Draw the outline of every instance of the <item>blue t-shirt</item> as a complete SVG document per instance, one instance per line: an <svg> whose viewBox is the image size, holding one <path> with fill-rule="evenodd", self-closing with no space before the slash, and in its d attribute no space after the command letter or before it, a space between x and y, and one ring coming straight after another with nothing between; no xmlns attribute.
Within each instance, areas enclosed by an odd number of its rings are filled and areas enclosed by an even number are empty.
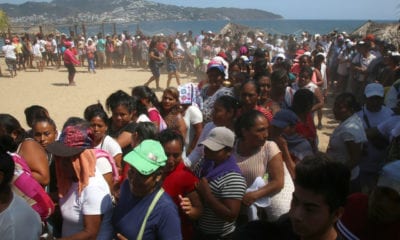
<svg viewBox="0 0 400 240"><path fill-rule="evenodd" d="M96 47L97 51L101 52L105 52L106 40L102 38L98 40Z"/></svg>
<svg viewBox="0 0 400 240"><path fill-rule="evenodd" d="M153 199L159 189L154 190L151 194L141 198L135 197L130 190L128 180L125 180L121 187L121 192L119 201L114 211L113 222L115 233L119 233L129 239L136 239L141 227L142 222ZM154 208L152 212L147 220L145 230L142 238L148 240L155 239L159 239L178 240L182 239L181 232L181 225L176 205L174 203L167 193L163 193Z"/></svg>

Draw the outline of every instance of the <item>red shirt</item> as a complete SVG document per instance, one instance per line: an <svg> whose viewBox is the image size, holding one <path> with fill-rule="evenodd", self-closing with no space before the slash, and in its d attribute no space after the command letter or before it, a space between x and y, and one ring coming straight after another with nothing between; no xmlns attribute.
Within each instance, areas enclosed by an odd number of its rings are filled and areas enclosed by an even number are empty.
<svg viewBox="0 0 400 240"><path fill-rule="evenodd" d="M368 220L368 196L364 194L360 193L356 193L349 196L346 204L344 213L340 220L338 221L337 226L338 231L347 239L375 240L385 239L390 240L400 239L400 222L398 221L394 223L388 224L380 224L374 223Z"/></svg>
<svg viewBox="0 0 400 240"><path fill-rule="evenodd" d="M67 48L64 52L64 63L67 64L78 64L80 63L75 57L73 53L70 48Z"/></svg>
<svg viewBox="0 0 400 240"><path fill-rule="evenodd" d="M173 171L164 179L162 188L163 187L165 191L169 194L178 208L180 216L182 227L182 231L183 239L193 239L193 223L188 217L182 210L180 206L180 202L179 195L185 196L195 190L195 185L199 180L188 168L187 169L183 163L184 162L180 162L174 171Z"/></svg>
<svg viewBox="0 0 400 240"><path fill-rule="evenodd" d="M296 125L296 131L297 133L305 138L311 143L312 147L316 152L317 148L316 143L317 137L317 133L313 119L312 113L310 113L307 115L306 122L299 121Z"/></svg>
<svg viewBox="0 0 400 240"><path fill-rule="evenodd" d="M291 72L297 76L299 75L301 69L299 63L294 63L290 71Z"/></svg>

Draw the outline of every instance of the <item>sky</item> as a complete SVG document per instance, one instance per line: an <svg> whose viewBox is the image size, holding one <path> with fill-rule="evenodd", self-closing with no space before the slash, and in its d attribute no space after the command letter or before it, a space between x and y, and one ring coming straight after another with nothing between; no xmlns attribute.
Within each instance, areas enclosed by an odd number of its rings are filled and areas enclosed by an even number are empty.
<svg viewBox="0 0 400 240"><path fill-rule="evenodd" d="M281 15L286 19L329 19L348 20L352 19L363 20L400 20L400 0L253 0L249 1L243 0L163 0L153 0L151 1L181 6L200 7L226 7L249 8L264 10ZM0 3L9 3L18 4L26 2L26 0L0 0ZM50 2L50 0L29 0L39 2Z"/></svg>

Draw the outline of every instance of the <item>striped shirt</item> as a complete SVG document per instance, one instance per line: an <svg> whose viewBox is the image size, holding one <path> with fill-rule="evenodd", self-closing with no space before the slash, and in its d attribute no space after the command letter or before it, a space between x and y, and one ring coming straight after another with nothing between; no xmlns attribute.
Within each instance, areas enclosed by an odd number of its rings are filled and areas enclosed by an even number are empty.
<svg viewBox="0 0 400 240"><path fill-rule="evenodd" d="M215 197L219 199L233 199L242 200L246 190L246 183L244 178L240 174L233 172L231 172L213 181L209 182L210 189ZM235 221L231 222L228 222L218 217L209 206L205 204L203 213L201 217L198 222L198 226L203 234L211 234L215 235L224 236L231 233L235 230Z"/></svg>

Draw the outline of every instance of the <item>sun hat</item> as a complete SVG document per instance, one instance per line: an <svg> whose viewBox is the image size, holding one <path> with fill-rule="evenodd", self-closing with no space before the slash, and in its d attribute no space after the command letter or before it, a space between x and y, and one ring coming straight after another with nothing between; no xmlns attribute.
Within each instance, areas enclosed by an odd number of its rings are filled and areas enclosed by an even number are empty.
<svg viewBox="0 0 400 240"><path fill-rule="evenodd" d="M357 42L357 45L361 46L359 45L365 45L366 43L367 42L361 40Z"/></svg>
<svg viewBox="0 0 400 240"><path fill-rule="evenodd" d="M214 60L212 60L208 63L207 67L207 71L208 73L211 69L215 68L219 70L220 72L225 73L225 68L223 64L222 63L222 62Z"/></svg>
<svg viewBox="0 0 400 240"><path fill-rule="evenodd" d="M375 35L373 34L367 34L365 38L364 37L364 41L368 41L366 42L370 41L374 42L375 40Z"/></svg>
<svg viewBox="0 0 400 240"><path fill-rule="evenodd" d="M64 44L65 47L71 47L72 45L73 44L69 41L65 41Z"/></svg>
<svg viewBox="0 0 400 240"><path fill-rule="evenodd" d="M352 48L354 45L355 44L351 41L350 41L346 43L347 48Z"/></svg>
<svg viewBox="0 0 400 240"><path fill-rule="evenodd" d="M395 190L400 196L400 160L396 160L387 164L383 167L379 177L378 179L377 186L380 187L386 187Z"/></svg>
<svg viewBox="0 0 400 240"><path fill-rule="evenodd" d="M282 109L274 115L272 121L271 120L271 125L272 125L279 128L285 128L288 126L292 126L296 124L299 120L298 117L293 111L285 109Z"/></svg>
<svg viewBox="0 0 400 240"><path fill-rule="evenodd" d="M130 152L124 157L124 161L131 165L136 169L143 175L149 175L153 173L158 169L166 165L167 157L162 146L159 141L151 140L144 140Z"/></svg>
<svg viewBox="0 0 400 240"><path fill-rule="evenodd" d="M247 62L245 63L249 62L249 58L247 56L243 55L239 58L241 59L245 62Z"/></svg>
<svg viewBox="0 0 400 240"><path fill-rule="evenodd" d="M93 147L93 134L91 130L88 125L82 124L77 125L69 126L64 128L59 138L59 140L50 144L46 147L47 151L57 156L64 157L70 157L81 153L86 149Z"/></svg>
<svg viewBox="0 0 400 240"><path fill-rule="evenodd" d="M280 53L275 56L276 59L281 58L284 60L286 59L286 56L282 53Z"/></svg>
<svg viewBox="0 0 400 240"><path fill-rule="evenodd" d="M365 88L365 89L364 93L367 98L374 96L384 97L384 89L382 85L378 83L369 83Z"/></svg>
<svg viewBox="0 0 400 240"><path fill-rule="evenodd" d="M227 59L227 56L225 52L221 51L216 55L221 57L223 57L221 58Z"/></svg>
<svg viewBox="0 0 400 240"><path fill-rule="evenodd" d="M225 127L214 127L216 128L212 129L206 139L200 143L200 144L205 146L211 150L214 151L218 151L226 147L230 147L231 148L234 146L235 136L233 132L229 129Z"/></svg>

